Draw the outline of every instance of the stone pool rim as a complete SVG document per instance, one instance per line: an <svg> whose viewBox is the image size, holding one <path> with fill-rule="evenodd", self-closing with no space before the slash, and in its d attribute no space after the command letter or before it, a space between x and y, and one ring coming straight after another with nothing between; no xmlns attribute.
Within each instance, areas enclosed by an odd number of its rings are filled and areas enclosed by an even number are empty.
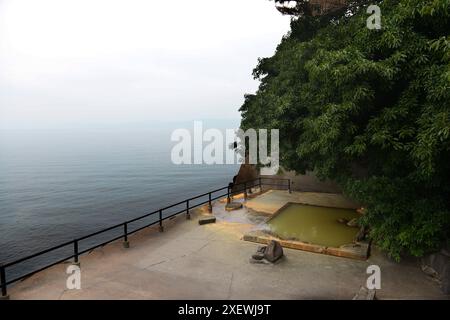
<svg viewBox="0 0 450 320"><path fill-rule="evenodd" d="M261 230L257 230L243 235L242 240L252 242L263 244L267 244L272 240L278 241L282 247L323 254L360 260L367 260L370 254L370 241L357 241L336 247L327 246L305 242L297 240L291 240L283 239L273 234L270 234ZM291 205L297 204L316 207L339 209L343 209L345 208L321 205L320 205L289 201L268 217L265 221L266 224L272 219L279 215L283 210ZM361 216L364 215L356 209L349 209L354 211Z"/></svg>

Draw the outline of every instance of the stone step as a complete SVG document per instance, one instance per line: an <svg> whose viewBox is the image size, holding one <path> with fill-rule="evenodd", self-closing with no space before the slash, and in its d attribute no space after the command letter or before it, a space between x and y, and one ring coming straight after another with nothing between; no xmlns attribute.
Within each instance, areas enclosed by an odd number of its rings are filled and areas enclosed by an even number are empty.
<svg viewBox="0 0 450 320"><path fill-rule="evenodd" d="M199 225L209 224L211 223L215 223L216 221L216 217L212 215L211 216L207 216L203 217L198 220Z"/></svg>

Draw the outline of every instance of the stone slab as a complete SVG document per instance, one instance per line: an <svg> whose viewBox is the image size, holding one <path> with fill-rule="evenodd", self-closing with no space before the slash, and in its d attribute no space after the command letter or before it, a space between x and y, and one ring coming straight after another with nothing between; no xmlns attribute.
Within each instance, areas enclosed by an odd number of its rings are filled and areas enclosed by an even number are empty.
<svg viewBox="0 0 450 320"><path fill-rule="evenodd" d="M217 222L216 221L216 217L212 215L211 216L207 216L199 218L198 222L200 226L201 225L213 223Z"/></svg>

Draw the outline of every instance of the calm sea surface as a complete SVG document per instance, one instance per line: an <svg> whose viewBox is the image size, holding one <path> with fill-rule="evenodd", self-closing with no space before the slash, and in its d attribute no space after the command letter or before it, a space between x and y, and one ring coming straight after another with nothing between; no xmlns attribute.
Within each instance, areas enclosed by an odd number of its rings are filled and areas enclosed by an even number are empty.
<svg viewBox="0 0 450 320"><path fill-rule="evenodd" d="M176 143L170 141L171 129L150 129L102 130L0 131L0 262L7 262L90 233L182 200L226 185L238 171L238 165L173 165L170 158L171 147ZM72 252L73 248L63 248L54 252L7 269L7 275L10 279ZM121 230L113 230L110 234L98 236L80 243L80 249L120 234Z"/></svg>

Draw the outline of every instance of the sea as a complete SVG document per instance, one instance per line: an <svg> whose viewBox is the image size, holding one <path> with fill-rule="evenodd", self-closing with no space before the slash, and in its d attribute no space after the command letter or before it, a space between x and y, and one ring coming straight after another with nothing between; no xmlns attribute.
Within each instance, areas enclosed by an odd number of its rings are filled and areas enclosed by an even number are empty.
<svg viewBox="0 0 450 320"><path fill-rule="evenodd" d="M174 125L154 125L134 127L99 128L0 130L0 263L4 264L60 244L159 209L193 196L228 185L239 168L238 164L198 165L174 164L171 159L171 151L176 142L171 141L171 133L175 129ZM8 281L72 254L73 246L68 246L6 268ZM124 231L118 228L80 242L80 251L119 235ZM168 215L177 211L178 207L163 214ZM150 217L140 225L153 221ZM129 229L139 227L137 223Z"/></svg>

